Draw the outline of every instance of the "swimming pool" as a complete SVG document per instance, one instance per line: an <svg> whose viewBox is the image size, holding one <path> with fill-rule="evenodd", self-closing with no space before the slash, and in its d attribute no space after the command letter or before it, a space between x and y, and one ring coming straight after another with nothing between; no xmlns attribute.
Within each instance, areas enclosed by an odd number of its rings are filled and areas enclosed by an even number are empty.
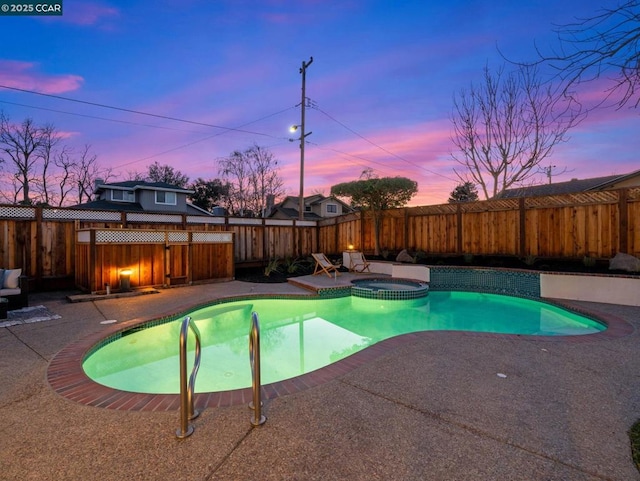
<svg viewBox="0 0 640 481"><path fill-rule="evenodd" d="M262 360L262 382L266 384L287 379L322 368L384 340L407 333L434 330L469 331L541 336L582 335L604 331L605 325L548 303L494 294L450 291L437 291L419 299L399 300L379 300L348 296L329 299L316 298L272 299L257 298L217 304L190 312L202 335L202 362L196 384L196 392L216 392L245 388L252 385L248 360L248 336L251 311L260 315ZM83 369L90 378L103 385L124 391L147 393L176 393L179 385L178 339L181 319L149 327L140 326L115 334L90 350L83 362Z"/></svg>

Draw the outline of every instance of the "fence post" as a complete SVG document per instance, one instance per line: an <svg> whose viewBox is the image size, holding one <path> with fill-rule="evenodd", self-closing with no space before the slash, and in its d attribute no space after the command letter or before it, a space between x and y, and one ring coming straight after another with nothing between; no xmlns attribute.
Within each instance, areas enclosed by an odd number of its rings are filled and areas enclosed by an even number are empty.
<svg viewBox="0 0 640 481"><path fill-rule="evenodd" d="M96 267L96 229L90 229L89 258L88 274L89 288L90 292L96 292L98 288L96 280L97 276Z"/></svg>
<svg viewBox="0 0 640 481"><path fill-rule="evenodd" d="M403 210L404 210L404 218L403 239L403 248L405 249L409 249L408 243L409 235L409 210L406 206ZM414 246L412 247L418 248L418 246Z"/></svg>
<svg viewBox="0 0 640 481"><path fill-rule="evenodd" d="M526 240L527 235L526 230L526 220L525 197L518 198L519 206L519 252L521 257L526 257Z"/></svg>
<svg viewBox="0 0 640 481"><path fill-rule="evenodd" d="M619 221L619 248L617 252L628 253L628 235L629 231L628 216L628 189L622 189L618 191L619 197L618 201Z"/></svg>
<svg viewBox="0 0 640 481"><path fill-rule="evenodd" d="M461 203L458 202L456 205L456 248L458 256L463 254L463 243L462 236L463 238L462 220L462 216Z"/></svg>
<svg viewBox="0 0 640 481"><path fill-rule="evenodd" d="M36 278L36 286L40 289L42 286L43 269L44 261L43 257L45 250L42 248L44 243L43 240L43 207L40 205L35 208L36 224L36 244L35 248ZM26 252L26 256L30 256L30 252ZM25 238L25 246L27 244ZM22 261L26 261L26 257L25 259Z"/></svg>
<svg viewBox="0 0 640 481"><path fill-rule="evenodd" d="M360 219L360 241L361 251L364 252L366 247L365 244L365 211L361 210L359 213Z"/></svg>

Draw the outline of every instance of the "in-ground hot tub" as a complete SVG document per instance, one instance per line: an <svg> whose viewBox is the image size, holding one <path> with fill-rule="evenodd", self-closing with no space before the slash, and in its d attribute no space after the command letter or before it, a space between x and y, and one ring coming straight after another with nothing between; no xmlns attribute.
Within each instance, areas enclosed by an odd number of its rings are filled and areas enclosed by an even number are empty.
<svg viewBox="0 0 640 481"><path fill-rule="evenodd" d="M356 279L352 281L353 285L351 289L353 296L372 299L399 300L415 299L427 296L429 289L428 284L411 280L392 278L375 278L371 279Z"/></svg>

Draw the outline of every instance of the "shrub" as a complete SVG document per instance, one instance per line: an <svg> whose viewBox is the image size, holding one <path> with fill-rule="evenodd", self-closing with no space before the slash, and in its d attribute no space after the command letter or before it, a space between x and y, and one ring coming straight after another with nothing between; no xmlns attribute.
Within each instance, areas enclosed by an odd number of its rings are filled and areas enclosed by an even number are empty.
<svg viewBox="0 0 640 481"><path fill-rule="evenodd" d="M304 261L302 259L290 257L285 257L284 263L285 271L289 274L294 274L301 270L305 266L303 265Z"/></svg>
<svg viewBox="0 0 640 481"><path fill-rule="evenodd" d="M264 275L268 277L274 272L278 272L279 270L279 259L277 258L273 258L275 259L270 260L264 270Z"/></svg>

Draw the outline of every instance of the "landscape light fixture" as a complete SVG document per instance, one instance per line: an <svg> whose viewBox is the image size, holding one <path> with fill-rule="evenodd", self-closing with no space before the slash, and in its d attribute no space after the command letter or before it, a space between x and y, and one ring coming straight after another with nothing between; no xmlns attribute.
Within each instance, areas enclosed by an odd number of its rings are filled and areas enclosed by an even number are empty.
<svg viewBox="0 0 640 481"><path fill-rule="evenodd" d="M132 269L124 269L120 271L120 291L123 292L127 292L131 290L130 283L130 278L132 273Z"/></svg>

